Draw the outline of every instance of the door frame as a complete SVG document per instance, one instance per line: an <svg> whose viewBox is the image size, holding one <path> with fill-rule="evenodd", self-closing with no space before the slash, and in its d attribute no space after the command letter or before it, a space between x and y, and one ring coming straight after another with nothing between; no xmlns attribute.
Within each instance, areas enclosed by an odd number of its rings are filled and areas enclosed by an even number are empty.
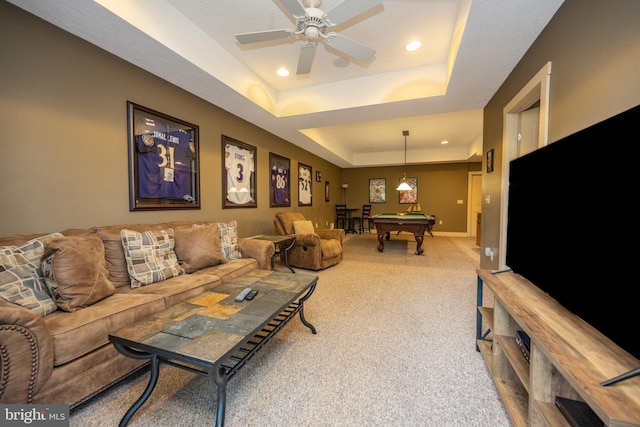
<svg viewBox="0 0 640 427"><path fill-rule="evenodd" d="M537 73L503 109L503 124L502 171L501 184L502 192L500 214L499 263L499 270L506 269L506 248L509 181L509 162L517 157L519 122L519 114L539 101L540 105L540 114L538 140L538 147L546 146L548 142L548 124L551 68L552 64L549 60Z"/></svg>

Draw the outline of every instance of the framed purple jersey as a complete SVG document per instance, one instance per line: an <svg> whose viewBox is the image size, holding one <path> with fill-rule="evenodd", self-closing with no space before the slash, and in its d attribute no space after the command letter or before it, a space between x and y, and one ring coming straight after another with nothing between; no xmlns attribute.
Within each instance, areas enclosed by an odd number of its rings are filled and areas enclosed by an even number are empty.
<svg viewBox="0 0 640 427"><path fill-rule="evenodd" d="M130 175L130 210L185 209L200 208L199 184L198 127L180 120L132 103L128 102L130 137L129 157Z"/></svg>
<svg viewBox="0 0 640 427"><path fill-rule="evenodd" d="M270 152L270 158L269 162L270 168L270 207L290 207L290 159L278 155Z"/></svg>

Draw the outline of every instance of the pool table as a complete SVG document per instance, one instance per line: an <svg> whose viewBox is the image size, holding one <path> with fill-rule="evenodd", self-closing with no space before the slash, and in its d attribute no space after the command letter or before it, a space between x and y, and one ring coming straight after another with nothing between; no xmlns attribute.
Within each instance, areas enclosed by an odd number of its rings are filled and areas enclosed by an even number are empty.
<svg viewBox="0 0 640 427"><path fill-rule="evenodd" d="M382 253L384 249L384 239L389 240L391 231L404 231L413 233L417 243L416 250L416 255L420 255L424 252L422 246L425 230L433 237L432 228L435 223L435 216L419 213L383 213L372 216L371 221L377 232L379 244L377 248Z"/></svg>

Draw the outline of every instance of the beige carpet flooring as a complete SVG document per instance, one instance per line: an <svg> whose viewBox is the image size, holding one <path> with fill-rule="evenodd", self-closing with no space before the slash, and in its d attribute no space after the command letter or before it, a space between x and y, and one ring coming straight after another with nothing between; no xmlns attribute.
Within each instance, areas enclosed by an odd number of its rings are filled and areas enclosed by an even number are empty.
<svg viewBox="0 0 640 427"><path fill-rule="evenodd" d="M305 305L306 318L318 329L315 336L295 318L230 380L228 387L226 417L226 426L511 426L481 355L475 349L476 281L475 270L479 264L479 251L472 238L425 236L422 256L415 255L415 242L410 234L393 235L382 254L377 251L376 234L348 236L342 263L320 272L297 269L299 274L318 274L319 281L315 292ZM212 380L168 366L163 366L155 392L130 421L129 426L197 426L214 425L216 387ZM124 413L143 391L148 381L148 372L144 372L127 379L71 411L70 426L116 426Z"/></svg>

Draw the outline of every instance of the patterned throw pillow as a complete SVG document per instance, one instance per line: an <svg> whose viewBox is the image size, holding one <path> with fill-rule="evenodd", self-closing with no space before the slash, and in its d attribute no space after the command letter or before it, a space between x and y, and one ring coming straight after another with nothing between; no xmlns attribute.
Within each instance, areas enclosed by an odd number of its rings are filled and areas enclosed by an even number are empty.
<svg viewBox="0 0 640 427"><path fill-rule="evenodd" d="M184 270L179 264L174 249L174 230L170 228L166 230L156 230L140 232L125 229L121 230L121 237L132 288L137 288L184 274Z"/></svg>
<svg viewBox="0 0 640 427"><path fill-rule="evenodd" d="M80 309L91 305L115 293L115 286L109 281L106 264L104 247L101 239L96 236L67 236L47 240L41 265L45 282L59 309L69 312L74 312Z"/></svg>
<svg viewBox="0 0 640 427"><path fill-rule="evenodd" d="M234 220L227 224L223 223L217 223L220 231L220 240L223 251L225 256L228 260L239 259L242 257L240 253L238 243L237 222Z"/></svg>
<svg viewBox="0 0 640 427"><path fill-rule="evenodd" d="M6 246L0 247L0 298L22 306L40 315L45 316L55 311L57 307L45 283L40 261L44 251L45 242L51 238L64 236L60 233L53 233L29 241L21 246Z"/></svg>

